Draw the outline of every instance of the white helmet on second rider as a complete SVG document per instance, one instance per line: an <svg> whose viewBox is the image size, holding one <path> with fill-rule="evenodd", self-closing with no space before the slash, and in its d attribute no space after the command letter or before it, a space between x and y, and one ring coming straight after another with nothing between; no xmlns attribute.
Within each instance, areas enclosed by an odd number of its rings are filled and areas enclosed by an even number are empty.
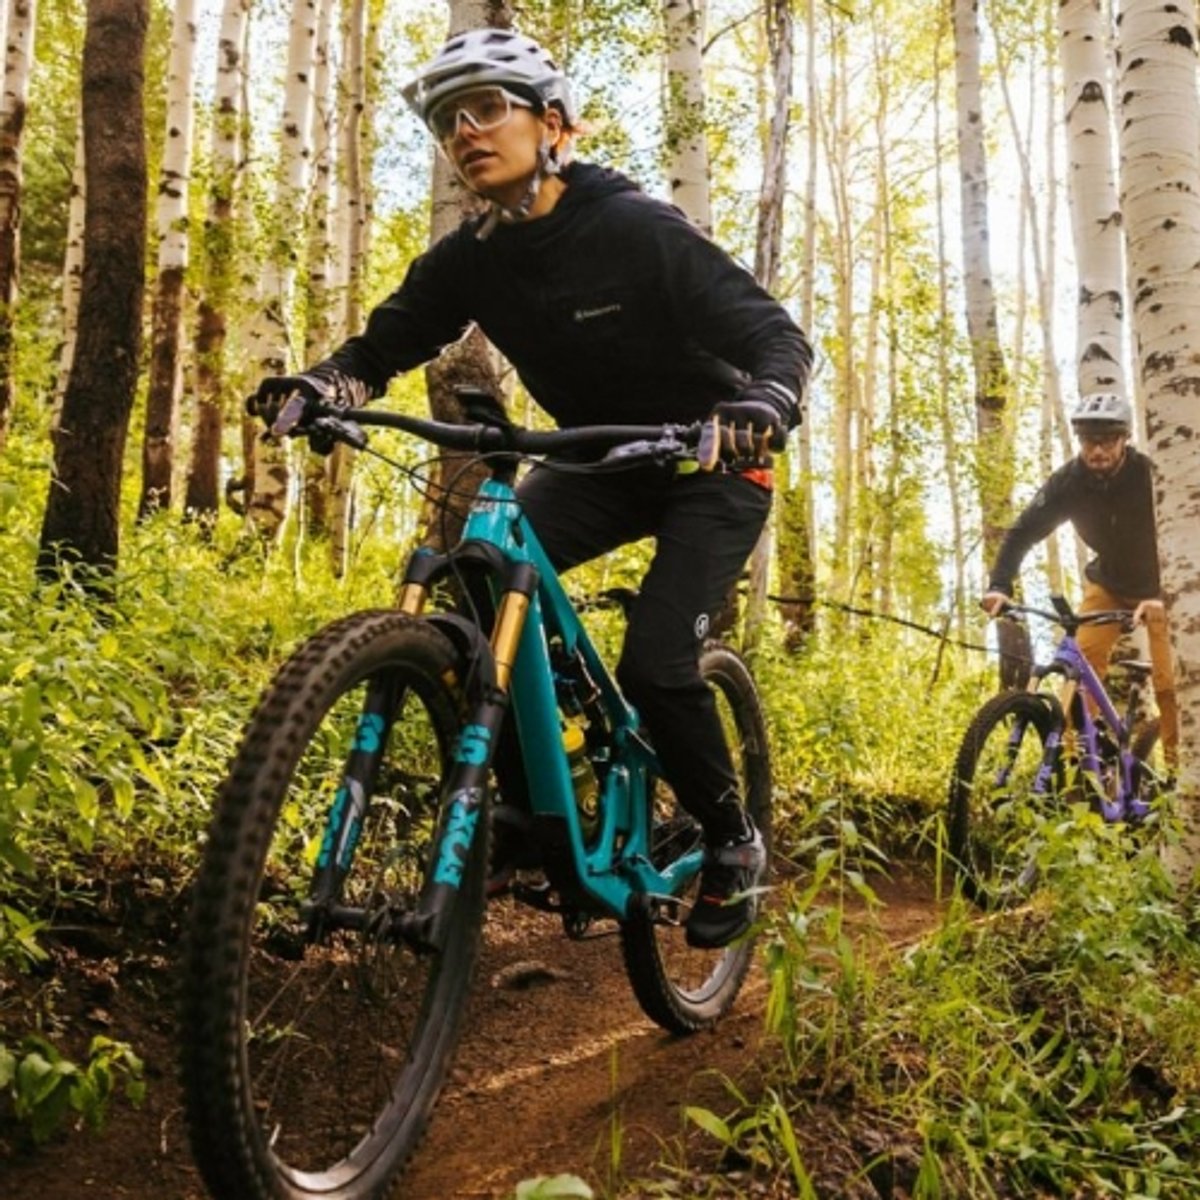
<svg viewBox="0 0 1200 1200"><path fill-rule="evenodd" d="M1130 404L1121 394L1110 392L1093 392L1082 397L1070 417L1072 427L1077 433L1090 431L1118 432L1130 433L1132 426L1132 409Z"/></svg>

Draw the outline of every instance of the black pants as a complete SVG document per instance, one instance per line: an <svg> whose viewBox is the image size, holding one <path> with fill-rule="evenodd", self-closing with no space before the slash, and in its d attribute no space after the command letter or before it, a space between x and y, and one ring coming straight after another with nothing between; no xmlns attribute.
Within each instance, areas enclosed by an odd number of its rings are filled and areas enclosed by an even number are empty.
<svg viewBox="0 0 1200 1200"><path fill-rule="evenodd" d="M645 721L666 776L681 803L702 824L710 840L724 840L741 832L740 818L723 799L738 784L712 693L699 675L699 651L708 630L755 545L770 508L771 492L737 475L698 473L673 478L663 470L649 467L610 475L560 473L548 468L533 469L517 490L526 513L556 570L563 571L641 538L654 537L657 547L631 613L617 672L618 684Z"/></svg>

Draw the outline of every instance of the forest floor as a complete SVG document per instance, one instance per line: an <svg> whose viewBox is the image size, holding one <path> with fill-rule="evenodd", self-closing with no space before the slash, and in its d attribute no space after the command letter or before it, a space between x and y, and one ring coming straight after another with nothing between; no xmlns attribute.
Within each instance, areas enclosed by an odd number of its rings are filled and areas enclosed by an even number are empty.
<svg viewBox="0 0 1200 1200"><path fill-rule="evenodd" d="M729 1083L753 1098L760 1086L760 1066L772 1052L764 1034L765 979L757 965L733 1010L715 1029L687 1039L670 1037L643 1017L626 980L617 938L568 941L554 919L533 914L514 920L504 900L490 913L484 955L453 1071L428 1130L395 1194L405 1200L509 1200L517 1182L539 1175L578 1174L605 1196L616 1177L673 1180L679 1197L781 1198L793 1195L785 1181L753 1177L744 1161L720 1161L713 1142L685 1120L684 1107L692 1104L726 1115L734 1108ZM52 960L38 975L0 981L0 1028L21 1028L16 1015L40 990L42 1006L55 1013L64 1052L83 1058L89 1037L101 1033L132 1045L145 1062L148 1094L140 1108L116 1098L102 1132L68 1129L40 1148L28 1146L0 1100L0 1195L9 1200L205 1200L206 1194L189 1152L175 1070L173 966L181 907L132 887L124 899L73 917L49 939ZM907 1193L900 1179L867 1178L863 1168L882 1149L872 1128L841 1115L806 1145L805 1161L821 1196L903 1198ZM871 912L848 903L847 925L884 952L913 942L938 920L931 882L914 874L876 882L882 905ZM912 1156L910 1147L889 1148L897 1167Z"/></svg>

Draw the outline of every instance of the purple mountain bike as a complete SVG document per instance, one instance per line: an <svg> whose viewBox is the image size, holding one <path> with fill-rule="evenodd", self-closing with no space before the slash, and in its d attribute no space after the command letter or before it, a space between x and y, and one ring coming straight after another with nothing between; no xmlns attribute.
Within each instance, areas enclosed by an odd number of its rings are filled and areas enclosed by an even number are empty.
<svg viewBox="0 0 1200 1200"><path fill-rule="evenodd" d="M959 747L949 791L948 850L965 895L984 908L1001 908L1026 898L1038 881L1037 861L1045 815L1079 801L1086 802L1108 822L1143 823L1166 784L1156 719L1144 720L1144 696L1151 669L1149 662L1122 658L1111 665L1124 673L1128 693L1121 713L1079 648L1075 635L1082 625L1118 623L1132 630L1132 613L1123 609L1076 614L1062 596L1053 596L1054 612L1019 604L1007 606L1004 615L1029 614L1054 622L1064 631L1049 661L1034 667L1026 690L1007 691L990 698L976 713Z"/></svg>

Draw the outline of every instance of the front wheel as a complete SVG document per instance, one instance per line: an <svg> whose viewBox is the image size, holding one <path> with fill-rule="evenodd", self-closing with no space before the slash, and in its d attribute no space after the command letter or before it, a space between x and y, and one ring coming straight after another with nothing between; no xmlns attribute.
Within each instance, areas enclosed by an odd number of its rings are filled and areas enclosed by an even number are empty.
<svg viewBox="0 0 1200 1200"><path fill-rule="evenodd" d="M999 908L1019 901L1029 894L1036 879L1037 828L1056 797L1055 762L1048 761L1047 742L1053 733L1061 738L1064 721L1056 698L1027 692L1007 692L992 698L981 707L968 729L958 752L949 792L948 819L948 850L965 895L984 908Z"/></svg>
<svg viewBox="0 0 1200 1200"><path fill-rule="evenodd" d="M243 1200L348 1200L381 1196L418 1141L448 1068L479 945L488 836L486 816L480 821L451 911L444 952L414 952L402 931L425 878L438 819L442 782L462 718L460 656L437 629L392 611L358 613L325 629L298 650L270 684L249 723L220 795L196 887L183 958L180 1023L182 1080L194 1157L213 1196Z"/></svg>
<svg viewBox="0 0 1200 1200"><path fill-rule="evenodd" d="M753 950L753 936L747 936L722 950L702 950L688 947L682 925L668 922L650 908L632 914L621 925L625 964L632 987L645 1013L661 1027L679 1035L694 1032L713 1024L732 1006L748 970ZM705 645L700 658L700 673L713 691L745 805L761 834L770 858L772 785L766 726L754 681L746 664L734 651L716 642ZM701 827L685 812L664 780L651 780L651 854L660 869L701 846ZM695 876L682 900L693 898L700 882Z"/></svg>

